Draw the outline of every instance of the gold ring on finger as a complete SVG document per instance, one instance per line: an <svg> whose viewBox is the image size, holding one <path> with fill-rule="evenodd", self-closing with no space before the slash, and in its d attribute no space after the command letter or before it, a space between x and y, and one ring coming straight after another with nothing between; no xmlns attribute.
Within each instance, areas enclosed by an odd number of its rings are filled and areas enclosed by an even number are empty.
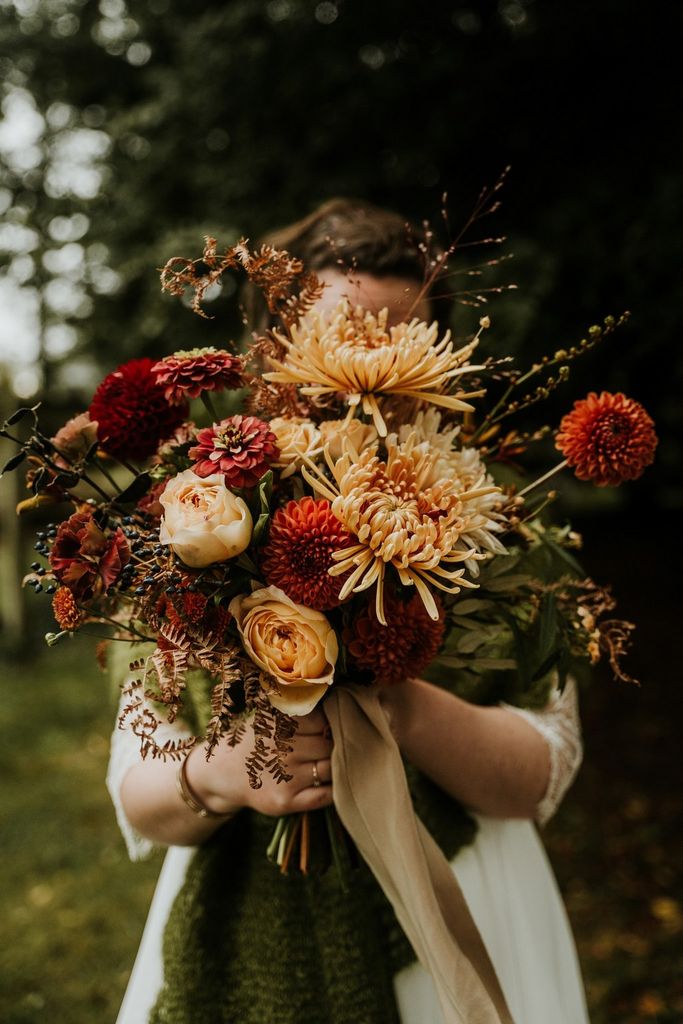
<svg viewBox="0 0 683 1024"><path fill-rule="evenodd" d="M317 761L312 763L313 787L317 788L321 786L322 784L319 774L317 765Z"/></svg>

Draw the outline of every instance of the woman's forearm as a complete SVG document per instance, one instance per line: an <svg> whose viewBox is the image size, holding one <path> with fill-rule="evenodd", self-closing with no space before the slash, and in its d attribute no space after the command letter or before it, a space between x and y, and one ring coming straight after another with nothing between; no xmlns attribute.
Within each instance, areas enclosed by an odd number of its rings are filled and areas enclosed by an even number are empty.
<svg viewBox="0 0 683 1024"><path fill-rule="evenodd" d="M240 809L238 801L231 807L217 800L206 787L203 775L204 756L198 748L190 753L186 768L188 780L192 790L210 810L225 814L225 818L203 817L192 811L179 794L177 783L178 763L170 761L143 762L130 768L124 778L121 788L121 801L130 824L146 838L163 845L191 846L201 844L232 814Z"/></svg>
<svg viewBox="0 0 683 1024"><path fill-rule="evenodd" d="M538 731L521 717L504 708L473 705L423 680L410 680L386 688L383 699L395 735L405 757L447 792L471 809L490 816L532 818L547 788L550 769L550 755L546 741Z"/></svg>

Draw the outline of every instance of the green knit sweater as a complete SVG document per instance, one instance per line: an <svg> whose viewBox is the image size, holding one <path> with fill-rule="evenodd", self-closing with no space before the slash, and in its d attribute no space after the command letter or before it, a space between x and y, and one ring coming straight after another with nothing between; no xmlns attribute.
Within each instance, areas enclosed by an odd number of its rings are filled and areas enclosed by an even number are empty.
<svg viewBox="0 0 683 1024"><path fill-rule="evenodd" d="M319 877L284 876L264 855L275 820L252 812L242 812L197 851L171 912L164 939L164 983L149 1024L399 1024L393 989L393 974L414 960L414 954L381 890L364 863L353 871L349 893L343 893L334 869ZM461 806L421 775L410 770L409 781L416 811L449 858L473 839L477 827Z"/></svg>

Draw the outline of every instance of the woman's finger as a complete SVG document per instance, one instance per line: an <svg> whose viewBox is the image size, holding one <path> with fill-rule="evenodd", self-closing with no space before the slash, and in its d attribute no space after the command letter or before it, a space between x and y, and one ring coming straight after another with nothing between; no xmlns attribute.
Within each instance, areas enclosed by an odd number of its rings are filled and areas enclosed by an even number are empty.
<svg viewBox="0 0 683 1024"><path fill-rule="evenodd" d="M319 787L310 786L302 790L292 797L291 805L293 813L319 809L333 804L332 785L323 785Z"/></svg>
<svg viewBox="0 0 683 1024"><path fill-rule="evenodd" d="M308 788L320 788L331 785L331 762L329 758L323 758L304 762L290 768L290 773L294 776L289 784L294 790L300 792Z"/></svg>
<svg viewBox="0 0 683 1024"><path fill-rule="evenodd" d="M331 757L332 743L319 734L295 736L292 742L292 751L287 758L287 764L292 765L319 760Z"/></svg>

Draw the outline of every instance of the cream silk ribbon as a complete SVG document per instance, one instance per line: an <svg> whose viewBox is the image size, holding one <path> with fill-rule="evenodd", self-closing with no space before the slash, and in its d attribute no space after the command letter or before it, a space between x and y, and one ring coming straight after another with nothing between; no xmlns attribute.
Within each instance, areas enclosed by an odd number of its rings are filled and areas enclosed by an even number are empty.
<svg viewBox="0 0 683 1024"><path fill-rule="evenodd" d="M421 964L431 974L438 993L445 1024L514 1024L494 969L455 875L440 848L415 814L400 753L379 702L377 688L352 686L333 688L324 705L334 739L332 763L334 802L341 820L387 896Z"/></svg>

